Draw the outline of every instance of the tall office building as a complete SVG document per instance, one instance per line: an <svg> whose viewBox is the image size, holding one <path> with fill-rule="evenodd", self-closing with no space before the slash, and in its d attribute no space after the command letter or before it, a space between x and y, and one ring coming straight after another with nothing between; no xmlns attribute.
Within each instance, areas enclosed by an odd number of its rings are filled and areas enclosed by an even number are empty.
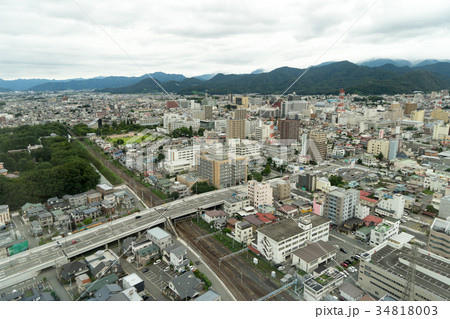
<svg viewBox="0 0 450 319"><path fill-rule="evenodd" d="M442 124L436 124L433 129L433 137L431 138L439 140L444 138L445 136L449 135L450 124L446 125Z"/></svg>
<svg viewBox="0 0 450 319"><path fill-rule="evenodd" d="M450 195L448 195L443 197L442 197L440 202L439 209L439 217L445 219L449 218L450 216Z"/></svg>
<svg viewBox="0 0 450 319"><path fill-rule="evenodd" d="M200 176L208 179L209 183L219 189L238 185L243 182L247 182L247 162L246 157L239 157L231 158L225 154L210 155L206 152L202 152L199 156L199 161L198 172Z"/></svg>
<svg viewBox="0 0 450 319"><path fill-rule="evenodd" d="M207 120L212 120L212 110L213 106L211 105L204 105L203 107L204 115L204 119Z"/></svg>
<svg viewBox="0 0 450 319"><path fill-rule="evenodd" d="M300 156L306 156L308 151L308 135L306 134L302 134L302 136L301 143L302 141L301 147Z"/></svg>
<svg viewBox="0 0 450 319"><path fill-rule="evenodd" d="M227 140L237 138L241 139L245 139L246 133L246 122L247 112L244 108L240 110L235 110L233 115L233 119L231 119L227 120Z"/></svg>
<svg viewBox="0 0 450 319"><path fill-rule="evenodd" d="M285 145L289 145L298 140L299 134L299 132L300 122L296 120L284 119L280 119L278 123L278 129L280 133L280 137L281 143Z"/></svg>
<svg viewBox="0 0 450 319"><path fill-rule="evenodd" d="M437 120L441 120L445 122L448 122L449 120L449 114L448 112L441 109L441 108L437 108L430 113L430 117Z"/></svg>
<svg viewBox="0 0 450 319"><path fill-rule="evenodd" d="M412 121L418 121L423 122L424 120L424 110L416 110L411 112L410 117Z"/></svg>
<svg viewBox="0 0 450 319"><path fill-rule="evenodd" d="M399 147L399 139L397 138L393 139L390 139L389 144L389 148L388 157L389 161L395 160L397 156L397 152Z"/></svg>
<svg viewBox="0 0 450 319"><path fill-rule="evenodd" d="M413 103L409 102L405 104L404 110L404 114L406 115L410 115L413 111L417 110L418 106L417 103Z"/></svg>
<svg viewBox="0 0 450 319"><path fill-rule="evenodd" d="M319 152L323 159L325 159L327 154L327 136L326 132L322 131L314 131L310 133L310 137L314 142Z"/></svg>
<svg viewBox="0 0 450 319"><path fill-rule="evenodd" d="M333 224L337 225L341 225L347 220L355 216L356 208L359 203L359 197L360 193L359 190L352 189L348 190L341 189L337 189L326 194L325 202L324 207L324 214Z"/></svg>

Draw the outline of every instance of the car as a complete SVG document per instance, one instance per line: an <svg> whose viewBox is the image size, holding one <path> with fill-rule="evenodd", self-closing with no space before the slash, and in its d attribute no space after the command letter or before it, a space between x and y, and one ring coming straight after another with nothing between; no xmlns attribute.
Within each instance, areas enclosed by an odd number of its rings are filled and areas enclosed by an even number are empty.
<svg viewBox="0 0 450 319"><path fill-rule="evenodd" d="M348 264L344 263L345 262L341 262L340 265L346 268L348 267Z"/></svg>
<svg viewBox="0 0 450 319"><path fill-rule="evenodd" d="M285 266L282 265L277 268L279 271L285 270Z"/></svg>
<svg viewBox="0 0 450 319"><path fill-rule="evenodd" d="M348 260L344 260L344 263L351 264L352 264L352 261L351 261L347 259Z"/></svg>
<svg viewBox="0 0 450 319"><path fill-rule="evenodd" d="M160 263L161 263L161 259L156 260L153 264L156 265Z"/></svg>
<svg viewBox="0 0 450 319"><path fill-rule="evenodd" d="M74 240L73 239L72 244L74 244L78 243L78 240Z"/></svg>
<svg viewBox="0 0 450 319"><path fill-rule="evenodd" d="M337 245L333 245L333 247L338 248L340 247Z"/></svg>
<svg viewBox="0 0 450 319"><path fill-rule="evenodd" d="M142 269L142 273L145 273L149 271L149 268L147 267Z"/></svg>
<svg viewBox="0 0 450 319"><path fill-rule="evenodd" d="M135 219L138 219L142 217L141 215L137 215L136 214Z"/></svg>
<svg viewBox="0 0 450 319"><path fill-rule="evenodd" d="M164 268L164 272L166 272L170 270L170 267L168 266Z"/></svg>
<svg viewBox="0 0 450 319"><path fill-rule="evenodd" d="M193 272L197 270L198 269L194 266L192 265L188 267L190 268L189 269Z"/></svg>
<svg viewBox="0 0 450 319"><path fill-rule="evenodd" d="M341 246L340 251L346 254L348 252L343 248Z"/></svg>
<svg viewBox="0 0 450 319"><path fill-rule="evenodd" d="M347 276L344 272L340 272L340 274L342 274L346 279L347 277Z"/></svg>

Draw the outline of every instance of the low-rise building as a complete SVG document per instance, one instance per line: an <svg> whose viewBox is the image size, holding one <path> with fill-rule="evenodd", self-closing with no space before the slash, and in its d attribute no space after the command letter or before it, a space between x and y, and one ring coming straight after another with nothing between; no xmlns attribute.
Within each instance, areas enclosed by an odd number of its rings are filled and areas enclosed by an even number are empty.
<svg viewBox="0 0 450 319"><path fill-rule="evenodd" d="M398 220L392 219L388 217L384 219L382 223L376 226L371 230L370 241L370 245L378 245L385 241L394 235L398 234L399 230L400 221Z"/></svg>
<svg viewBox="0 0 450 319"><path fill-rule="evenodd" d="M167 294L175 300L190 300L198 296L201 291L203 286L201 281L197 278L195 276L192 271L189 271L179 276L174 278L169 282L167 290L166 289Z"/></svg>
<svg viewBox="0 0 450 319"><path fill-rule="evenodd" d="M245 221L241 221L235 224L235 240L242 243L247 243L252 240L253 236L253 229L249 222Z"/></svg>
<svg viewBox="0 0 450 319"><path fill-rule="evenodd" d="M10 217L9 206L7 205L0 205L0 223L6 224L10 222Z"/></svg>
<svg viewBox="0 0 450 319"><path fill-rule="evenodd" d="M147 239L151 240L154 244L158 246L161 250L170 246L173 244L172 237L169 233L159 227L155 227L147 231Z"/></svg>
<svg viewBox="0 0 450 319"><path fill-rule="evenodd" d="M346 299L348 301L357 301L361 299L365 294L365 292L351 283L349 282L348 282L343 284L339 287L339 291L342 297Z"/></svg>
<svg viewBox="0 0 450 319"><path fill-rule="evenodd" d="M227 216L225 212L221 210L214 210L210 211L205 211L205 212L202 216L202 217L207 223L211 223L218 219L223 218Z"/></svg>
<svg viewBox="0 0 450 319"><path fill-rule="evenodd" d="M175 245L171 246L163 250L163 259L169 264L173 266L174 270L179 272L183 271L190 261L187 257L187 249L185 246L179 245Z"/></svg>
<svg viewBox="0 0 450 319"><path fill-rule="evenodd" d="M310 273L317 268L327 263L333 259L336 255L337 249L330 244L321 240L307 245L292 252L292 263L295 267L304 271Z"/></svg>
<svg viewBox="0 0 450 319"><path fill-rule="evenodd" d="M333 290L338 287L343 283L344 278L344 274L338 271L334 268L330 267L321 273L309 279L304 282L304 293L303 293L305 301L318 301L323 300L323 298Z"/></svg>
<svg viewBox="0 0 450 319"><path fill-rule="evenodd" d="M450 259L450 220L443 220L436 218L433 223L430 229L429 241L428 242L428 250L431 252L443 257Z"/></svg>

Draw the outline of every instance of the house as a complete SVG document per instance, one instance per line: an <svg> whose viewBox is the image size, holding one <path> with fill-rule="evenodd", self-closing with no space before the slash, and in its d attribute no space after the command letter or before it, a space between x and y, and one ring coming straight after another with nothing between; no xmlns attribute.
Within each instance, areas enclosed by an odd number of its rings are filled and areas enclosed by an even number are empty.
<svg viewBox="0 0 450 319"><path fill-rule="evenodd" d="M34 237L41 236L43 235L43 230L41 226L38 222L38 221L35 220L30 223L31 234L32 233Z"/></svg>
<svg viewBox="0 0 450 319"><path fill-rule="evenodd" d="M197 278L195 276L192 271L189 271L175 278L170 281L167 290L166 288L166 293L175 300L190 300L198 296L203 286L202 282Z"/></svg>
<svg viewBox="0 0 450 319"><path fill-rule="evenodd" d="M220 295L211 289L206 292L198 297L193 300L195 301L220 301L222 300Z"/></svg>
<svg viewBox="0 0 450 319"><path fill-rule="evenodd" d="M115 192L114 193L114 194L117 205L119 205L123 208L128 210L134 208L135 204L135 201L134 196L133 196L128 192L124 190L119 191Z"/></svg>
<svg viewBox="0 0 450 319"><path fill-rule="evenodd" d="M337 249L329 243L320 240L315 243L308 244L305 246L296 250L292 254L292 265L308 273L310 273L317 268L324 265L330 261L335 258Z"/></svg>
<svg viewBox="0 0 450 319"><path fill-rule="evenodd" d="M227 217L220 217L222 218L215 219L213 223L214 227L214 228L218 229L222 229L226 227L227 223Z"/></svg>
<svg viewBox="0 0 450 319"><path fill-rule="evenodd" d="M72 208L78 208L78 207L87 205L87 196L85 193L82 193L71 196L68 196L67 198L69 203Z"/></svg>
<svg viewBox="0 0 450 319"><path fill-rule="evenodd" d="M88 266L90 271L91 275L97 278L104 276L106 274L114 273L118 273L118 274L122 273L122 268L119 263L119 258L110 248L105 250L100 250L93 254L84 258L84 260Z"/></svg>
<svg viewBox="0 0 450 319"><path fill-rule="evenodd" d="M148 246L147 246L136 251L135 257L138 263L142 265L146 264L151 260L156 258L160 255L158 246L152 244Z"/></svg>
<svg viewBox="0 0 450 319"><path fill-rule="evenodd" d="M220 210L213 210L211 211L206 211L202 216L202 217L207 223L211 223L215 220L220 218L224 218L228 216L226 214L224 211Z"/></svg>
<svg viewBox="0 0 450 319"><path fill-rule="evenodd" d="M355 236L356 238L367 242L368 240L369 242L370 238L371 231L374 226L370 227L363 227L357 230L355 234Z"/></svg>
<svg viewBox="0 0 450 319"><path fill-rule="evenodd" d="M90 283L91 283L91 278L90 280L89 276L85 273L82 274L75 277L75 282L78 288L79 293L80 292L84 290L86 285Z"/></svg>
<svg viewBox="0 0 450 319"><path fill-rule="evenodd" d="M365 294L365 292L351 283L347 282L339 286L339 291L342 297L343 297L348 301L357 301L361 299Z"/></svg>
<svg viewBox="0 0 450 319"><path fill-rule="evenodd" d="M105 198L102 202L101 205L101 209L104 214L111 214L115 213L116 202L112 199Z"/></svg>
<svg viewBox="0 0 450 319"><path fill-rule="evenodd" d="M135 273L132 273L122 278L122 284L124 289L133 288L135 288L138 293L140 293L144 291L145 287L144 281Z"/></svg>
<svg viewBox="0 0 450 319"><path fill-rule="evenodd" d="M128 297L127 299L126 296L122 294L122 288L117 284L106 284L95 292L94 295L89 301L128 301Z"/></svg>
<svg viewBox="0 0 450 319"><path fill-rule="evenodd" d="M115 274L110 274L95 281L85 285L84 287L87 292L87 294L92 295L96 293L99 290L106 285L111 284L117 284L119 280L119 277Z"/></svg>
<svg viewBox="0 0 450 319"><path fill-rule="evenodd" d="M154 244L158 246L161 250L170 246L173 244L172 240L172 236L167 232L159 227L155 227L147 231L147 239L151 240Z"/></svg>
<svg viewBox="0 0 450 319"><path fill-rule="evenodd" d="M103 198L106 196L114 193L114 188L109 185L105 184L99 184L97 185L96 186L96 190L100 193L102 194Z"/></svg>
<svg viewBox="0 0 450 319"><path fill-rule="evenodd" d="M37 219L42 228L49 227L51 227L53 224L53 218L52 214L47 211L43 211L45 212L42 212L37 215Z"/></svg>
<svg viewBox="0 0 450 319"><path fill-rule="evenodd" d="M93 219L97 218L100 215L98 209L94 207L90 207L92 208L89 208L82 210L82 214L84 219L90 218Z"/></svg>
<svg viewBox="0 0 450 319"><path fill-rule="evenodd" d="M375 226L383 222L383 219L380 217L372 215L369 215L363 219L364 222L366 226Z"/></svg>
<svg viewBox="0 0 450 319"><path fill-rule="evenodd" d="M344 274L340 272L334 268L331 267L326 269L322 272L304 282L304 293L303 293L305 301L318 301L323 300L323 298L333 290L340 286L344 280Z"/></svg>
<svg viewBox="0 0 450 319"><path fill-rule="evenodd" d="M59 277L64 280L66 281L70 281L76 277L87 273L89 270L88 266L85 261L81 260L75 260L77 261L70 262L66 264L62 265L59 273Z"/></svg>
<svg viewBox="0 0 450 319"><path fill-rule="evenodd" d="M255 214L253 214L251 215L245 216L244 215L243 220L248 222L253 228L254 230L261 227L265 225L265 222L258 218L259 217Z"/></svg>
<svg viewBox="0 0 450 319"><path fill-rule="evenodd" d="M251 241L253 237L253 229L250 223L246 221L241 221L235 224L235 240L242 243L247 243Z"/></svg>
<svg viewBox="0 0 450 319"><path fill-rule="evenodd" d="M101 202L102 200L102 194L100 192L93 190L89 190L91 191L86 192L87 199L87 203L89 204L97 202Z"/></svg>
<svg viewBox="0 0 450 319"><path fill-rule="evenodd" d="M46 211L45 206L40 203L35 204L29 203L27 203L21 207L22 214L21 215L22 219L25 224L27 224L32 221L38 219L38 214Z"/></svg>
<svg viewBox="0 0 450 319"><path fill-rule="evenodd" d="M277 211L283 215L287 216L291 216L291 217L298 213L298 209L296 207L289 205L285 205L283 206L278 208Z"/></svg>
<svg viewBox="0 0 450 319"><path fill-rule="evenodd" d="M188 258L187 257L187 249L185 246L179 245L175 245L171 246L163 250L163 260L174 267L174 270L180 272L185 269L185 268L189 263L190 262Z"/></svg>

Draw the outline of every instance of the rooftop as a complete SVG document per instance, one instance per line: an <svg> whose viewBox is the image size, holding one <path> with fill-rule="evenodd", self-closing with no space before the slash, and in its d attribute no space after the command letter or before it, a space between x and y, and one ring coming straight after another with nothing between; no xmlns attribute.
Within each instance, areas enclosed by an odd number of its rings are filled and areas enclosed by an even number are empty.
<svg viewBox="0 0 450 319"><path fill-rule="evenodd" d="M152 236L152 237L157 239L158 240L164 239L164 238L172 236L169 233L159 227L155 227L147 231L147 234Z"/></svg>
<svg viewBox="0 0 450 319"><path fill-rule="evenodd" d="M262 234L278 242L279 242L304 232L305 231L299 228L297 224L293 219L287 219L282 221L269 225L258 230Z"/></svg>
<svg viewBox="0 0 450 319"><path fill-rule="evenodd" d="M415 284L431 292L440 296L446 300L450 299L450 285L448 283L450 279L450 261L419 249L419 253L415 256L416 264L416 269ZM371 262L375 265L394 275L406 280L409 269L409 262L411 259L411 249L404 246L400 249L390 243L375 252L371 258Z"/></svg>
<svg viewBox="0 0 450 319"><path fill-rule="evenodd" d="M318 241L310 244L302 248L293 251L293 255L294 254L303 260L304 260L309 263L331 252L336 251L336 248L334 247L330 244L321 240Z"/></svg>

